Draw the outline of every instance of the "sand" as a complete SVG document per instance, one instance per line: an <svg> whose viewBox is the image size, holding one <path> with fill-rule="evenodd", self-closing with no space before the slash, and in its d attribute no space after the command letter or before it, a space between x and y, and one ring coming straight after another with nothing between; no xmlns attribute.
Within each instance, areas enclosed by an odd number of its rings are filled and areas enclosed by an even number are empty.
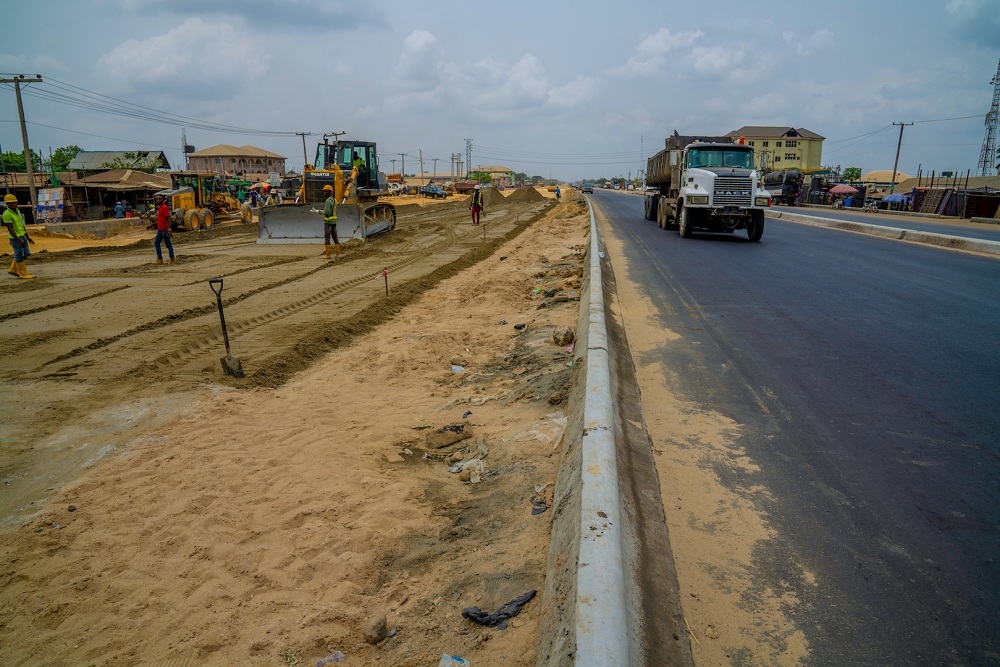
<svg viewBox="0 0 1000 667"><path fill-rule="evenodd" d="M472 604L491 611L527 590L543 588L551 512L532 515L532 506L551 500L566 392L575 367L575 353L552 340L554 331L576 325L587 217L579 198L565 196L559 204L540 193L487 205L486 230L470 225L462 201L401 213L397 231L366 244L348 244L339 263L322 260L319 246L254 246L255 231L240 226L177 239L179 265L154 268L149 240L117 248L108 243L69 252L38 253L29 264L38 279L0 285L4 387L0 393L7 410L0 427L2 437L0 651L7 665L307 665L342 651L346 664L430 665L445 652L464 656L477 665L533 665L540 602L532 601L506 630L478 627L460 616ZM221 374L218 312L205 280L225 275L226 317L233 349L249 375L242 381ZM474 485L449 472L449 463L484 455L484 479ZM460 423L472 436L438 450L429 446L427 434ZM391 636L373 646L362 636L366 620L384 613ZM389 297L377 271L391 267Z"/></svg>

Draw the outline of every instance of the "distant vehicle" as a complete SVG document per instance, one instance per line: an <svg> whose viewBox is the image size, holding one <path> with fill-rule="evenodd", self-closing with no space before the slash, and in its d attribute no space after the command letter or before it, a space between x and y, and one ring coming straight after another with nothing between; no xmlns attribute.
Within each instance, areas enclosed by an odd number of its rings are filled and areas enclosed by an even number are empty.
<svg viewBox="0 0 1000 667"><path fill-rule="evenodd" d="M388 182L388 191L390 195L397 195L401 193L402 187L399 183L393 182Z"/></svg>
<svg viewBox="0 0 1000 667"><path fill-rule="evenodd" d="M447 199L447 191L436 185L427 185L422 188L422 193L424 197L429 196L433 198Z"/></svg>
<svg viewBox="0 0 1000 667"><path fill-rule="evenodd" d="M585 183L584 185L583 183L582 190L581 188L582 193L586 193L593 194L593 185L589 183Z"/></svg>
<svg viewBox="0 0 1000 667"><path fill-rule="evenodd" d="M796 169L769 172L764 175L762 180L764 188L770 193L774 203L794 206L798 195L802 187L803 179L802 171Z"/></svg>

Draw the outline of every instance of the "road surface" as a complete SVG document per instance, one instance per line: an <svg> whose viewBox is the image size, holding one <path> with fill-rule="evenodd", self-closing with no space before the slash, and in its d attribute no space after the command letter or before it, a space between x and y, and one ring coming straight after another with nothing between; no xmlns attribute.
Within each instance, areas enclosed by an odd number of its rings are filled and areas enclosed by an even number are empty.
<svg viewBox="0 0 1000 667"><path fill-rule="evenodd" d="M1000 356L996 348L1000 326L1000 260L769 219L761 243L749 243L744 232L683 238L642 219L642 198L600 191L593 198L606 234L620 292L634 289L641 308L623 297L620 312L630 339L643 340L651 329L667 332L656 344L632 349L641 383L644 369L657 369L643 392L643 410L653 446L680 455L702 442L679 428L664 428L685 405L731 420L732 450L741 453L740 464L725 465L705 451L705 463L725 492L763 517L767 529L748 552L743 581L717 576L712 584L721 600L734 600L732 614L753 613L759 601L769 597L793 628L743 627L735 635L756 638L715 648L699 627L697 604L711 592L693 585L690 572L710 573L732 555L721 552L725 537L719 533L717 553L685 554L683 532L695 524L695 514L672 506L685 493L683 476L663 492L687 615L694 629L696 662L727 661L742 665L792 662L791 638L804 636L808 665L998 664L1000 657L1000 531L1000 410ZM761 661L761 645L770 645L770 657ZM719 636L711 624L706 636Z"/></svg>

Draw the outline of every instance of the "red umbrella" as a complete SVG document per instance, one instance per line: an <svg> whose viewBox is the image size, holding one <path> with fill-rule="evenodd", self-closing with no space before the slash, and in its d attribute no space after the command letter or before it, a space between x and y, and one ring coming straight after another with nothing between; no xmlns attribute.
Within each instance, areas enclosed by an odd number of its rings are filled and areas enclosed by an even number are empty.
<svg viewBox="0 0 1000 667"><path fill-rule="evenodd" d="M828 191L833 194L845 194L852 195L857 193L859 191L857 189L851 186L843 184L833 186Z"/></svg>

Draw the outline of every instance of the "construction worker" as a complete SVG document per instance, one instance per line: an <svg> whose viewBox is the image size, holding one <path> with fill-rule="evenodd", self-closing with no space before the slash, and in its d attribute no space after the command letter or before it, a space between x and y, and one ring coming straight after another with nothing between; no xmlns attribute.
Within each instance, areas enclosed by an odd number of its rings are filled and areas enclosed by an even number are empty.
<svg viewBox="0 0 1000 667"><path fill-rule="evenodd" d="M481 186L477 184L474 188L470 207L472 218L472 224L476 225L480 225L480 214L483 210L483 199L481 190Z"/></svg>
<svg viewBox="0 0 1000 667"><path fill-rule="evenodd" d="M334 197L334 190L332 186L328 184L323 186L322 191L328 195L323 212L325 251L324 255L327 259L331 259L331 250L335 259L339 259L341 248L337 234L337 203Z"/></svg>
<svg viewBox="0 0 1000 667"><path fill-rule="evenodd" d="M157 258L154 262L155 265L163 265L161 246L161 242L165 242L169 254L170 264L174 265L176 262L171 240L171 234L170 211L166 203L165 198L161 195L155 195L154 200L154 207L156 211L156 222L148 227L148 229L156 228L157 232L154 243Z"/></svg>
<svg viewBox="0 0 1000 667"><path fill-rule="evenodd" d="M28 273L25 262L30 253L29 244L33 243L26 231L23 217L18 208L17 196L9 192L4 198L6 207L2 215L2 224L7 230L10 242L14 252L14 259L7 273L23 279L31 279L35 277Z"/></svg>

